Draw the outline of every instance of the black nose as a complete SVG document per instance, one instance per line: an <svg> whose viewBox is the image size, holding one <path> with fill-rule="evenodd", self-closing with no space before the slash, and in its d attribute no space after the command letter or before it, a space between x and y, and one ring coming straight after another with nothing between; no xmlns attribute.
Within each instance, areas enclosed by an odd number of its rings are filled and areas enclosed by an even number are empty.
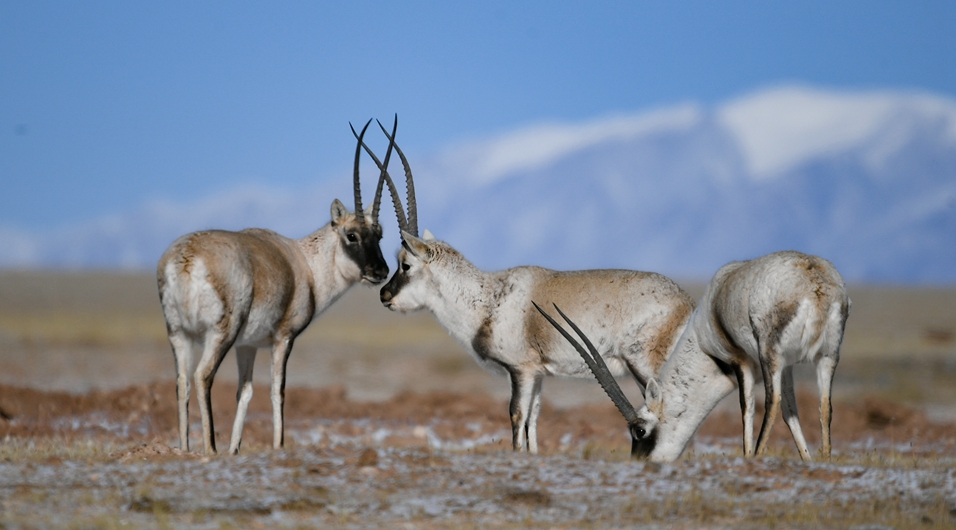
<svg viewBox="0 0 956 530"><path fill-rule="evenodd" d="M365 278L369 281L375 284L378 284L384 281L388 276L389 269L385 266L386 267L379 267L366 269Z"/></svg>

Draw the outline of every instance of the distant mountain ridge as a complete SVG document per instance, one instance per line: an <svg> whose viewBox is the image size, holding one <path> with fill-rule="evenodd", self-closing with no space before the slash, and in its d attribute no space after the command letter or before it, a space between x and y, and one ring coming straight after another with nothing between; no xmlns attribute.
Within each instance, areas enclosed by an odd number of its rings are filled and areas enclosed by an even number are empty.
<svg viewBox="0 0 956 530"><path fill-rule="evenodd" d="M421 223L483 268L496 269L522 264L537 264L556 268L623 267L658 271L676 277L706 279L724 262L791 248L819 254L833 261L849 281L956 284L956 101L928 94L893 92L836 92L789 85L757 92L712 108L691 103L637 114L606 117L582 124L539 124L481 141L452 146L434 156L410 161L416 173ZM335 181L302 193L266 188L240 188L187 205L155 203L80 226L39 234L0 228L0 266L152 267L164 248L179 234L202 228L265 226L294 237L304 235L328 220L328 207L335 195L347 200L348 183ZM397 247L393 217L385 206L386 253Z"/></svg>
<svg viewBox="0 0 956 530"><path fill-rule="evenodd" d="M436 235L451 242L481 265L492 269L530 261L563 268L614 266L654 270L680 277L707 278L723 263L788 248L817 253L834 261L847 278L857 281L935 283L956 283L956 102L924 94L880 93L833 93L794 86L755 93L711 110L690 104L627 118L617 117L577 127L585 138L604 123L615 123L620 134L589 143L583 142L542 162L500 161L498 167L519 167L489 177L449 163L434 173L460 176L459 181L476 182L466 194L445 193L440 214L423 215L424 226L436 219ZM547 138L550 133L542 126L536 133ZM451 152L443 160L456 160Z"/></svg>

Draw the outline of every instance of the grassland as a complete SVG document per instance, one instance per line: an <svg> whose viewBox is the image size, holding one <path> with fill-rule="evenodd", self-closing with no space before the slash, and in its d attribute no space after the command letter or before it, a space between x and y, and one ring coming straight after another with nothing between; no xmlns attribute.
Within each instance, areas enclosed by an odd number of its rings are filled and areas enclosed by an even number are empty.
<svg viewBox="0 0 956 530"><path fill-rule="evenodd" d="M459 527L820 528L875 524L898 528L956 528L956 289L917 289L871 286L851 286L853 305L835 385L834 460L805 465L798 460L784 424L777 424L771 456L748 461L739 458L739 414L734 396L727 398L707 421L687 454L677 464L658 466L629 461L622 421L595 383L585 380L547 380L540 430L543 454L535 458L510 453L507 411L508 382L479 368L427 314L399 315L382 308L373 289L356 288L310 328L297 343L290 362L288 450L274 453L269 447L268 356L261 353L255 370L257 387L239 459L185 454L176 449L173 366L152 275L140 273L60 273L27 271L0 273L0 528L29 528L406 526L418 528ZM229 355L217 378L213 399L220 445L226 444L235 401L235 361ZM802 421L811 444L817 444L815 389L809 370L797 371ZM625 381L625 390L639 402L636 386ZM686 284L696 298L702 286Z"/></svg>

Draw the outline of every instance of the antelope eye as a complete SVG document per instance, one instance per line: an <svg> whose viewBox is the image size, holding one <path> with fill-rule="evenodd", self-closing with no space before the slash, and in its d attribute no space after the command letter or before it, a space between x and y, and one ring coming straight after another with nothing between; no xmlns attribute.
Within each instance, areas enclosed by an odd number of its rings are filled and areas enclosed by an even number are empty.
<svg viewBox="0 0 956 530"><path fill-rule="evenodd" d="M401 268L403 272L406 272L410 270L410 266L409 263L405 262L404 262L401 264Z"/></svg>
<svg viewBox="0 0 956 530"><path fill-rule="evenodd" d="M346 237L347 237L347 239L350 243L354 243L358 241L358 236L354 233L348 233Z"/></svg>
<svg viewBox="0 0 956 530"><path fill-rule="evenodd" d="M634 436L639 439L643 439L645 437L646 433L645 429L641 427L634 427L633 432Z"/></svg>

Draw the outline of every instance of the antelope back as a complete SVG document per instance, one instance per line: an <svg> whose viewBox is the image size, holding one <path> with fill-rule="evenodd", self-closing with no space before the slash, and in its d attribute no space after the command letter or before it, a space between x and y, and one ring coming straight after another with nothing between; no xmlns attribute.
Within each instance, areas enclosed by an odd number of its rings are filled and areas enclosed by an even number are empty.
<svg viewBox="0 0 956 530"><path fill-rule="evenodd" d="M252 229L239 232L212 230L189 234L174 242L160 260L157 271L161 301L168 326L172 329L182 328L199 333L208 328L215 326L228 336L232 327L243 324L252 312L257 312L259 317L276 323L284 319L296 296L308 296L311 283L309 269L296 250L294 242L269 230Z"/></svg>
<svg viewBox="0 0 956 530"><path fill-rule="evenodd" d="M727 362L744 363L748 357L757 362L758 340L767 342L774 351L792 350L796 352L810 353L810 345L818 340L829 325L831 307L835 304L840 307L845 318L849 303L843 279L831 263L822 258L793 251L784 251L767 255L750 261L729 263L719 270L709 286L701 304L708 312L695 321L703 350ZM794 358L791 363L810 359ZM842 336L842 321L839 332Z"/></svg>

